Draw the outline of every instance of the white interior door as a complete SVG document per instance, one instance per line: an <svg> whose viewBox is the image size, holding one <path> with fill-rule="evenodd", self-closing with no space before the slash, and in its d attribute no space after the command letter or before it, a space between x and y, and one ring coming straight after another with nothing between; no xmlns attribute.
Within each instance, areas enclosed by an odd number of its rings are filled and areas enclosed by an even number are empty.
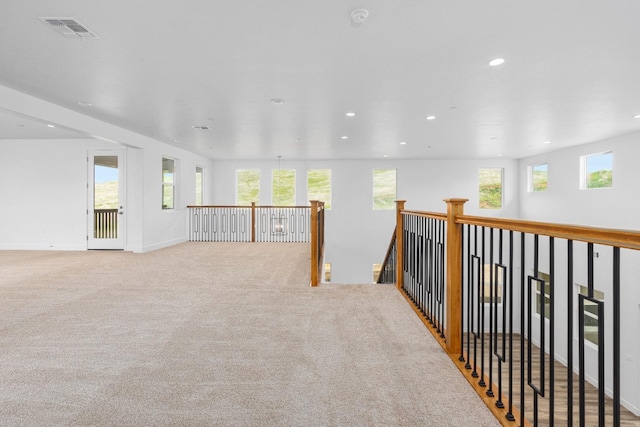
<svg viewBox="0 0 640 427"><path fill-rule="evenodd" d="M88 238L88 249L108 249L123 250L125 246L125 194L124 154L123 150L97 150L89 152L88 157Z"/></svg>

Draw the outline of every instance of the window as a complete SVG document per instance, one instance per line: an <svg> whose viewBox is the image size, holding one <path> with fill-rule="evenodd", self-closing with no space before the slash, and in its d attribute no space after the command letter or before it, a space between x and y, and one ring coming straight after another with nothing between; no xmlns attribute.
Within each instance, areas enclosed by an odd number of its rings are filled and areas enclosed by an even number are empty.
<svg viewBox="0 0 640 427"><path fill-rule="evenodd" d="M331 282L331 263L325 263L324 266L324 281L327 282Z"/></svg>
<svg viewBox="0 0 640 427"><path fill-rule="evenodd" d="M377 283L378 280L382 269L382 264L378 263L374 263L373 266L373 283Z"/></svg>
<svg viewBox="0 0 640 427"><path fill-rule="evenodd" d="M203 205L203 167L196 167L195 180L195 204L199 206Z"/></svg>
<svg viewBox="0 0 640 427"><path fill-rule="evenodd" d="M503 178L503 168L481 168L479 171L479 205L480 209L498 209L502 208Z"/></svg>
<svg viewBox="0 0 640 427"><path fill-rule="evenodd" d="M175 203L175 159L162 157L162 208L167 210L174 209Z"/></svg>
<svg viewBox="0 0 640 427"><path fill-rule="evenodd" d="M307 171L307 200L314 200L323 201L325 204L325 209L331 209L331 169L313 169Z"/></svg>
<svg viewBox="0 0 640 427"><path fill-rule="evenodd" d="M599 308L598 304L591 300L584 298L584 339L598 346L598 328ZM593 299L604 302L604 293L594 289L593 294ZM578 285L578 293L581 295L588 296L588 288L584 286ZM579 309L579 303L578 305L578 311Z"/></svg>
<svg viewBox="0 0 640 427"><path fill-rule="evenodd" d="M607 188L612 187L613 177L613 152L605 152L581 157L581 189Z"/></svg>
<svg viewBox="0 0 640 427"><path fill-rule="evenodd" d="M541 281L536 281L535 297L536 305L536 312L539 316L542 312L542 308L544 303L544 317L549 320L550 316L550 275L546 273L538 271L538 277ZM542 284L542 280L544 283L544 290Z"/></svg>
<svg viewBox="0 0 640 427"><path fill-rule="evenodd" d="M395 210L396 190L396 169L375 169L373 172L373 210Z"/></svg>
<svg viewBox="0 0 640 427"><path fill-rule="evenodd" d="M272 171L272 204L275 206L294 206L296 201L295 194L295 169L278 169Z"/></svg>
<svg viewBox="0 0 640 427"><path fill-rule="evenodd" d="M256 169L243 169L236 171L236 205L241 206L251 205L252 202L259 202L260 178L260 170Z"/></svg>
<svg viewBox="0 0 640 427"><path fill-rule="evenodd" d="M541 164L539 165L535 165L530 167L529 181L529 192L547 191L548 182L548 168L547 164Z"/></svg>

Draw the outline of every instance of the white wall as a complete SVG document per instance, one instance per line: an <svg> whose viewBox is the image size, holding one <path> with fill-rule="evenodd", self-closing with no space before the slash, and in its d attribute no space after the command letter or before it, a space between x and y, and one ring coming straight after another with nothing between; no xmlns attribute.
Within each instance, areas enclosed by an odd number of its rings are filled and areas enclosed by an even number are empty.
<svg viewBox="0 0 640 427"><path fill-rule="evenodd" d="M151 250L187 240L187 205L195 203L195 165L205 166L205 174L211 170L210 161L195 155L161 143L145 149L137 149L91 139L72 139L68 140L0 140L0 193L5 204L0 211L0 249L19 249L86 250L88 221L87 206L87 154L89 150L124 148L126 160L126 191L125 216L127 224L125 250L140 252ZM175 210L167 211L161 209L161 156L172 156L179 162L176 172L178 196Z"/></svg>
<svg viewBox="0 0 640 427"><path fill-rule="evenodd" d="M0 193L4 202L11 209L0 209L0 249L86 249L87 210L87 150L120 147L126 150L126 250L141 252L160 248L187 240L187 205L195 202L195 165L205 168L205 177L211 173L211 160L195 154L8 88L0 85L0 108L68 128L89 136L85 139L60 141L6 140L0 141ZM161 160L164 155L177 159L177 198L175 211L161 210ZM211 198L211 188L205 186L205 201ZM47 212L46 220L42 221L42 212Z"/></svg>
<svg viewBox="0 0 640 427"><path fill-rule="evenodd" d="M521 159L519 165L520 214L523 219L551 222L636 230L640 229L640 198L636 196L640 187L640 169L637 164L640 157L640 132L629 135L555 151L547 154ZM640 253L636 251L622 250L622 274L620 315L622 320L621 341L622 358L621 363L622 375L621 394L625 406L640 416L640 346L638 342L638 329L640 322ZM612 360L612 308L610 301L613 296L612 277L612 249L596 245L595 250L599 256L594 259L594 287L605 294L605 344L607 360ZM580 190L580 156L613 150L613 187L605 189ZM575 289L576 284L587 285L586 265L587 261L586 246L575 242L574 267L574 282L567 284L566 262L556 264L556 306L566 308L568 287ZM543 192L527 192L528 166L548 163L548 190ZM561 311L562 318L556 324L556 351L561 359L567 359L565 314ZM596 348L588 344L586 351L588 374L592 379L596 377ZM566 245L563 241L556 249L557 256L564 256ZM612 373L610 369L606 373L608 391L612 386ZM574 343L574 366L577 366L577 338ZM540 268L548 273L548 262L543 261ZM577 336L577 316L573 335ZM542 260L547 258L546 251L543 250ZM538 333L537 329L534 333L534 340ZM578 307L576 298L573 306ZM532 274L529 267L527 274Z"/></svg>
<svg viewBox="0 0 640 427"><path fill-rule="evenodd" d="M406 208L411 209L445 212L446 206L442 199L454 197L470 198L465 207L465 213L517 218L517 160L481 160L349 160L315 161L281 160L281 169L296 169L296 204L307 205L306 186L306 170L311 169L332 169L332 209L325 212L325 261L332 264L332 283L368 283L372 281L372 264L382 262L391 238L395 224L395 211L373 211L372 206L372 169L397 169L397 198L407 200ZM213 178L214 196L212 203L223 205L235 204L235 174L237 169L261 169L260 204L271 205L271 171L278 168L277 160L267 161L215 161ZM482 167L503 167L505 172L504 208L499 210L480 210L478 206L478 169Z"/></svg>

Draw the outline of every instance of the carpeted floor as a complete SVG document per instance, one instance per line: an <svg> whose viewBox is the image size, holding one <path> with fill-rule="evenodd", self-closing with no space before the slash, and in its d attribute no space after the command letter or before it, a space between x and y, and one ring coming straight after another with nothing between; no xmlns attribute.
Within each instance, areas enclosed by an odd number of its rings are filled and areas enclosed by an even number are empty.
<svg viewBox="0 0 640 427"><path fill-rule="evenodd" d="M499 425L397 291L389 285L323 285L318 288L309 288L308 244L188 243L145 254L101 251L77 252L0 251L0 426L244 426L490 426Z"/></svg>

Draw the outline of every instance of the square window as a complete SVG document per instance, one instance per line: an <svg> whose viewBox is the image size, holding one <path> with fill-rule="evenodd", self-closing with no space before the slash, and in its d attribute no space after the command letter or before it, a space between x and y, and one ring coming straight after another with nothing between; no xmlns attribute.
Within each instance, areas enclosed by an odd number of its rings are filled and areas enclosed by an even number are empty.
<svg viewBox="0 0 640 427"><path fill-rule="evenodd" d="M613 152L606 152L581 157L581 189L611 188L613 184Z"/></svg>

